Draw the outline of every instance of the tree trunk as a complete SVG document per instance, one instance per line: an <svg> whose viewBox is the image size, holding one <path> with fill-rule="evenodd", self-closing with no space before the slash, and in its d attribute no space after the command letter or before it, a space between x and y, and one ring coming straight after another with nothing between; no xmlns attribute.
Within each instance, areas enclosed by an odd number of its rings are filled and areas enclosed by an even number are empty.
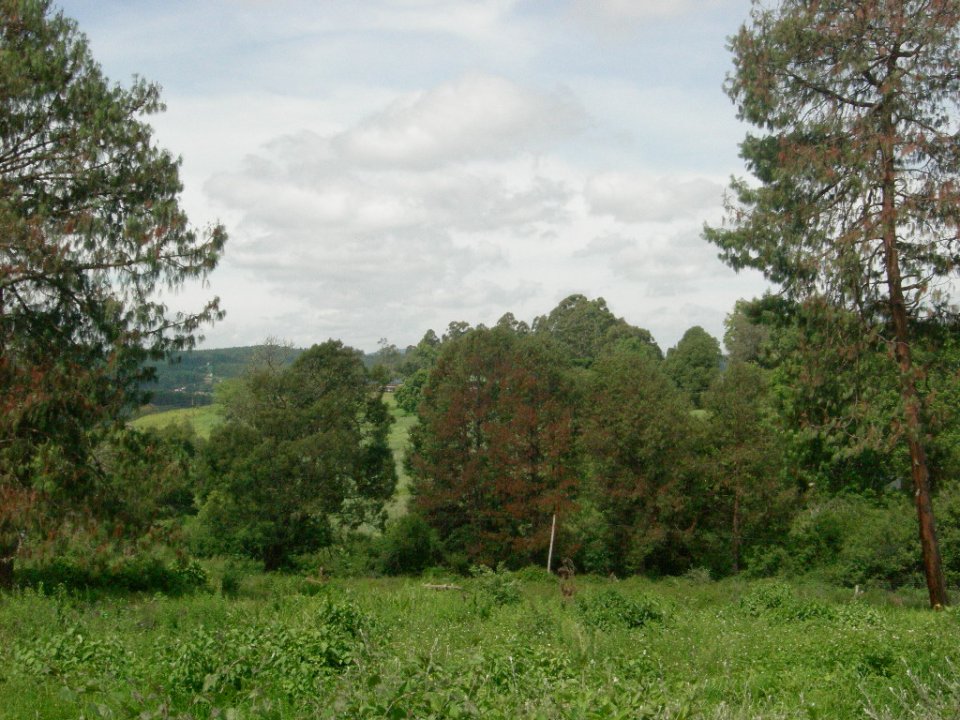
<svg viewBox="0 0 960 720"><path fill-rule="evenodd" d="M939 548L930 493L928 465L922 439L921 399L916 386L910 343L910 335L897 246L896 177L893 124L887 115L886 136L883 142L884 168L882 195L883 208L881 217L886 277L889 296L889 309L894 331L893 351L899 368L901 398L911 463L911 468L918 519L924 569L931 608L941 608L949 604Z"/></svg>
<svg viewBox="0 0 960 720"><path fill-rule="evenodd" d="M14 556L0 557L0 591L4 591L13 589L14 577Z"/></svg>
<svg viewBox="0 0 960 720"><path fill-rule="evenodd" d="M283 551L278 545L271 545L266 548L263 556L264 572L274 572L280 569L283 563L284 555Z"/></svg>
<svg viewBox="0 0 960 720"><path fill-rule="evenodd" d="M741 499L741 492L738 484L734 491L734 499L732 523L732 570L734 574L738 574L740 570L741 538L741 513L740 509Z"/></svg>

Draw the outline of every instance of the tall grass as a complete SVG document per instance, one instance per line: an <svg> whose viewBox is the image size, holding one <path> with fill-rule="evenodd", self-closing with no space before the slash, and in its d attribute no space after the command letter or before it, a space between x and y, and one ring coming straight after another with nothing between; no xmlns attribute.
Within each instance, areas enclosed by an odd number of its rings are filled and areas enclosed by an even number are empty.
<svg viewBox="0 0 960 720"><path fill-rule="evenodd" d="M508 575L485 573L455 582L459 589L437 591L414 579L357 579L315 584L296 577L250 574L235 579L228 594L219 591L227 567L211 567L211 589L184 597L144 596L79 598L63 592L24 591L0 597L0 718L118 717L425 718L915 718L956 718L960 692L960 624L954 611L937 613L895 605L879 592L869 600L778 582L577 579L577 596L564 600L555 584L532 573Z"/></svg>

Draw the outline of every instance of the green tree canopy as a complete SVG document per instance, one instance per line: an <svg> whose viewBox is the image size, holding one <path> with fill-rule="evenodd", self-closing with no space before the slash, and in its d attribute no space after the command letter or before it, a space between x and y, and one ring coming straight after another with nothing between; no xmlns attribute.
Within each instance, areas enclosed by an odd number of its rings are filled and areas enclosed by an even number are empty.
<svg viewBox="0 0 960 720"><path fill-rule="evenodd" d="M664 366L665 371L678 387L689 395L695 405L699 406L701 396L720 371L722 356L718 340L712 336L699 326L694 326L686 331L676 346L668 351Z"/></svg>
<svg viewBox="0 0 960 720"><path fill-rule="evenodd" d="M424 388L419 410L419 424L412 430L412 447L408 462L415 480L414 491L419 509L445 542L447 551L465 553L470 559L494 565L500 561L516 564L545 560L552 513L570 504L576 477L573 412L562 361L536 336L516 334L505 327L476 329L445 343L440 357Z"/></svg>
<svg viewBox="0 0 960 720"><path fill-rule="evenodd" d="M380 385L370 382L359 353L333 340L304 351L289 368L255 367L228 399L225 421L213 431L205 449L206 475L200 518L211 550L243 552L262 560L269 571L286 564L291 554L316 549L330 540L330 521L355 526L364 522L381 523L383 506L395 490L396 474L387 439L391 418L382 400Z"/></svg>
<svg viewBox="0 0 960 720"><path fill-rule="evenodd" d="M785 532L790 512L796 504L796 488L784 480L782 470L782 453L773 414L767 371L751 363L734 361L718 376L702 396L703 406L708 413L704 464L705 490L709 498L710 511L704 519L712 531L709 535L720 540L727 552L713 560L715 570L738 572L743 568L744 549L772 544L778 540L777 534Z"/></svg>
<svg viewBox="0 0 960 720"><path fill-rule="evenodd" d="M581 367L589 367L604 350L617 342L631 340L647 347L659 359L663 355L649 331L631 325L622 318L617 318L609 309L603 297L591 301L581 294L574 294L564 299L548 315L537 317L533 323L533 331L549 337L557 344L569 363ZM500 322L512 322L512 315Z"/></svg>
<svg viewBox="0 0 960 720"><path fill-rule="evenodd" d="M724 320L725 331L723 339L729 361L733 363L738 362L763 363L771 330L770 324L763 321L760 303L754 303L741 299L736 302L733 310Z"/></svg>
<svg viewBox="0 0 960 720"><path fill-rule="evenodd" d="M585 492L602 513L600 521L611 569L620 572L679 572L689 567L691 546L699 508L698 494L695 488L696 422L689 402L667 378L659 362L647 352L633 348L617 348L599 358L591 373L583 410L583 444L588 481Z"/></svg>

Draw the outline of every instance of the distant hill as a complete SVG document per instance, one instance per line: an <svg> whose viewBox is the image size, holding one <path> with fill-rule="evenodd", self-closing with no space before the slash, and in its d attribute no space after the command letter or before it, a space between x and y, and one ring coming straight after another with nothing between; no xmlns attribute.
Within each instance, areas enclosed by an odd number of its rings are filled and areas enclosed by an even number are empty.
<svg viewBox="0 0 960 720"><path fill-rule="evenodd" d="M171 362L149 363L156 370L156 381L143 384L142 389L152 394L150 403L157 410L194 407L210 404L213 400L213 388L218 382L239 377L263 345L190 351L179 354ZM298 348L279 348L284 364L291 364L304 349ZM377 354L364 354L363 361L369 368L377 363Z"/></svg>
<svg viewBox="0 0 960 720"><path fill-rule="evenodd" d="M199 406L212 403L214 384L223 380L239 377L262 346L241 347L191 351L182 353L169 362L149 363L156 370L156 381L144 384L141 388L151 394L151 404L161 408L178 408ZM284 362L290 364L303 350L298 348L281 348L280 352Z"/></svg>

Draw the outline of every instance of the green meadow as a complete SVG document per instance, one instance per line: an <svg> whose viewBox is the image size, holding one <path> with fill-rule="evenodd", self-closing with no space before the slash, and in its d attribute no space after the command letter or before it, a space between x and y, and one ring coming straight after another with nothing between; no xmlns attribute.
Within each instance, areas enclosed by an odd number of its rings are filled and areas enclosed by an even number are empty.
<svg viewBox="0 0 960 720"><path fill-rule="evenodd" d="M960 622L954 611L930 613L921 592L894 594L872 590L862 595L821 586L730 580L712 582L700 576L664 580L577 578L562 592L557 582L534 567L514 573L486 571L469 578L316 579L293 575L263 575L244 565L220 561L209 565L206 586L186 596L142 595L102 596L24 590L0 596L0 718L73 718L593 718L956 718L960 704Z"/></svg>
<svg viewBox="0 0 960 720"><path fill-rule="evenodd" d="M206 405L192 408L179 408L143 415L129 423L134 427L141 430L158 430L171 425L179 425L186 424L192 427L197 436L204 439L208 438L213 428L221 422L222 418L219 405Z"/></svg>
<svg viewBox="0 0 960 720"><path fill-rule="evenodd" d="M395 398L392 394L385 394L384 399L394 418L394 422L391 426L389 440L389 444L396 461L397 485L394 495L387 507L388 516L392 518L402 515L406 512L410 499L410 478L404 467L407 449L408 438L410 430L417 422L416 415L408 413L397 406Z"/></svg>

